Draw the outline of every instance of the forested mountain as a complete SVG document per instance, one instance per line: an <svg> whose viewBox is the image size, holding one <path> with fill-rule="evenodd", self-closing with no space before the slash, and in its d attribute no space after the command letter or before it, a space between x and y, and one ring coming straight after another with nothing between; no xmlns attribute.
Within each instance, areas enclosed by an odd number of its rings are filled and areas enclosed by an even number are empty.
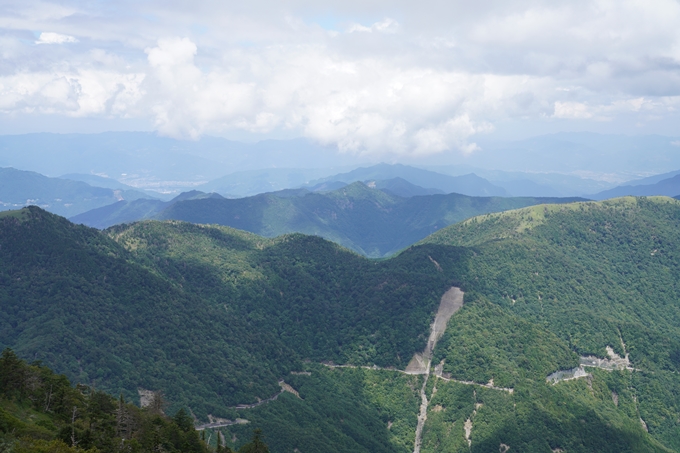
<svg viewBox="0 0 680 453"><path fill-rule="evenodd" d="M482 382L493 377L498 385L511 385L533 368L539 371L531 358L515 355L540 346L527 344L513 329L521 319L560 338L544 351L553 354L559 344L583 356L607 357L614 354L630 359L629 372L594 372L592 378L554 386L559 393L567 388L580 398L586 398L591 416L608 412L624 414L642 424L657 439L676 451L680 451L680 262L680 203L669 198L635 198L629 197L602 202L532 207L510 212L483 216L447 228L425 239L422 243L465 247L474 253L463 279L470 305L450 325L436 359L445 359L444 369L454 376ZM550 410L562 429L572 418L559 405ZM538 405L547 405L544 390L526 390L534 393ZM470 319L477 320L478 329L492 334L479 335ZM514 359L525 364L516 368L506 365ZM548 370L542 369L531 379L537 379Z"/></svg>
<svg viewBox="0 0 680 453"><path fill-rule="evenodd" d="M223 439L205 435L205 429L200 434L195 428L194 420L185 408L178 409L171 418L164 413L167 405L161 392L151 393L142 408L128 402L121 396L116 398L92 387L81 384L72 387L65 375L56 375L52 370L38 362L28 363L19 359L13 351L5 349L0 357L0 447L2 452L33 453L95 453L122 452L133 453L156 452L181 453L235 453ZM270 453L259 429L255 430L251 441L241 440L237 453Z"/></svg>
<svg viewBox="0 0 680 453"><path fill-rule="evenodd" d="M277 391L276 379L299 367L302 360L406 366L414 350L422 349L426 341L427 327L440 296L451 281L436 270L420 249L386 262L373 262L315 236L291 235L268 239L223 227L209 227L177 222L146 222L113 228L105 234L67 221L34 207L2 213L0 231L1 305L0 345L13 347L21 356L42 359L78 382L94 383L115 393L123 391L131 398L137 387L161 389L173 394L177 403L189 402L195 413L204 418L208 412L218 415L226 406L253 402Z"/></svg>
<svg viewBox="0 0 680 453"><path fill-rule="evenodd" d="M40 360L75 380L134 400L138 389L162 390L177 407L186 406L204 422L209 415L223 417L208 428L240 443L261 426L273 451L362 452L412 452L417 432L422 432L420 451L639 452L680 450L680 202L667 198L625 198L610 201L537 206L478 217L447 227L389 260L368 260L322 239L298 234L269 239L224 227L150 221L118 226L102 232L76 225L34 207L2 214L0 221L0 347L12 346L21 357ZM442 295L454 285L464 290L464 305L452 317L427 366L428 329ZM427 418L417 429L421 401ZM331 363L368 368L333 368Z"/></svg>
<svg viewBox="0 0 680 453"><path fill-rule="evenodd" d="M164 405L161 394L156 394L145 410L126 402L122 396L118 399L92 387L81 384L74 388L65 376L56 374L38 362L29 364L21 360L9 349L5 349L0 358L0 451L23 453L67 453L118 452L123 451L132 453L156 451L191 453L209 453L207 445L200 440L192 419L185 409L180 409L171 419L163 413Z"/></svg>
<svg viewBox="0 0 680 453"><path fill-rule="evenodd" d="M215 196L199 195L188 201L174 200L166 204L141 200L120 203L73 217L72 221L100 228L144 218L187 221L192 223L225 225L269 237L296 232L321 236L369 257L382 257L395 253L443 227L481 213L494 212L548 202L568 202L576 199L473 197L456 194L423 196L403 198L389 192L369 187L360 181L338 189L324 193L309 193L304 189L283 191L239 199L224 199ZM398 180L392 187L399 187ZM402 184L405 191L409 188Z"/></svg>

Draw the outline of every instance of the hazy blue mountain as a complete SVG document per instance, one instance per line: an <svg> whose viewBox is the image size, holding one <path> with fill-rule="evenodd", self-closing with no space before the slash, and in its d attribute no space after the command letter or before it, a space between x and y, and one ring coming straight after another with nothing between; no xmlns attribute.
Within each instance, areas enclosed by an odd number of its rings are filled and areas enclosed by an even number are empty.
<svg viewBox="0 0 680 453"><path fill-rule="evenodd" d="M492 183L506 190L507 193L512 196L560 196L561 194L559 190L557 190L552 187L538 183L528 179L521 179L523 180L500 181L492 181Z"/></svg>
<svg viewBox="0 0 680 453"><path fill-rule="evenodd" d="M587 178L574 175L550 172L513 171L493 170L467 165L446 165L440 166L422 167L430 170L454 176L458 176L470 173L474 173L505 189L513 196L581 196L594 193L611 188L618 184L609 181Z"/></svg>
<svg viewBox="0 0 680 453"><path fill-rule="evenodd" d="M66 174L102 174L126 184L133 184L138 187L176 193L234 172L274 167L311 168L341 168L348 165L356 165L362 162L359 158L317 145L305 139L281 140L268 140L252 144L205 136L195 141L177 140L146 132L108 132L97 134L55 134L43 133L0 136L0 166L11 166L18 169L35 171L51 176ZM214 191L209 188L201 188L206 191Z"/></svg>
<svg viewBox="0 0 680 453"><path fill-rule="evenodd" d="M451 176L427 170L399 164L388 164L382 163L369 167L361 167L346 173L338 174L312 182L310 186L318 185L319 183L335 181L351 183L358 181L385 180L396 178L401 178L412 184L429 189L436 189L446 193L458 193L471 196L503 196L508 195L503 188L493 185L488 181L473 174L458 176Z"/></svg>
<svg viewBox="0 0 680 453"><path fill-rule="evenodd" d="M348 185L348 183L339 181L332 181L328 182L322 182L307 188L312 192L327 192L339 189Z"/></svg>
<svg viewBox="0 0 680 453"><path fill-rule="evenodd" d="M287 140L268 140L255 143L242 143L214 137L204 137L196 141L176 140L146 132L108 132L99 134L32 134L0 136L0 165L38 172L51 176L76 173L85 174L102 174L130 185L167 192L177 193L235 172L272 168L336 168L334 172L316 177L321 178L340 172L337 168L369 164L371 159L323 147L303 138ZM482 149L461 159L456 153L400 158L402 163L431 168L441 167L441 173L455 161L459 162L455 167L468 169L456 176L472 172L487 180L501 181L505 178L494 177L481 171L521 172L527 175L515 179L526 179L555 188L562 196L599 192L612 186L587 187L574 191L575 187L594 183L580 180L579 176L591 180L613 174L619 182L640 175L666 172L670 168L680 168L680 154L676 145L678 138L658 136L629 136L586 133L560 133L513 141L488 140L483 137L474 138ZM570 182L555 180L551 183L534 178L531 173L569 173L574 179ZM368 176L357 180L388 179L404 175L394 174L385 176ZM275 185L266 190L290 188ZM422 183L404 178L417 185L428 187ZM199 190L210 191L216 190L207 186Z"/></svg>
<svg viewBox="0 0 680 453"><path fill-rule="evenodd" d="M336 173L338 171L331 168L325 169L281 168L269 168L236 172L226 175L196 187L196 189L207 192L216 192L230 198L237 198L298 187L308 184L310 181Z"/></svg>
<svg viewBox="0 0 680 453"><path fill-rule="evenodd" d="M155 199L139 199L128 201L122 200L110 205L97 208L72 217L69 220L77 224L81 224L100 229L106 228L113 225L133 222L152 218L168 207L177 202L182 201L207 198L218 199L225 199L218 194L214 193L207 194L203 192L194 190L195 191L184 192L167 202Z"/></svg>
<svg viewBox="0 0 680 453"><path fill-rule="evenodd" d="M364 181L369 187L376 188L388 193L390 193L401 197L408 198L414 196L430 195L439 194L444 194L444 191L437 189L429 189L413 184L402 178L398 177L386 180Z"/></svg>
<svg viewBox="0 0 680 453"><path fill-rule="evenodd" d="M59 215L70 216L123 200L132 200L146 196L142 192L135 190L115 190L110 188L94 187L84 182L65 179L47 177L38 173L18 170L13 168L0 168L0 210L7 210L16 209L28 205L36 205Z"/></svg>
<svg viewBox="0 0 680 453"><path fill-rule="evenodd" d="M113 204L101 207L70 217L70 221L77 224L82 224L91 227L102 229L118 224L130 223L136 221L152 218L166 207L169 203L154 199L139 199L132 201L119 201Z"/></svg>
<svg viewBox="0 0 680 453"><path fill-rule="evenodd" d="M61 179L65 179L84 182L93 186L113 189L126 190L136 190L135 188L112 178L100 176L99 175L75 173L65 174L58 177Z"/></svg>
<svg viewBox="0 0 680 453"><path fill-rule="evenodd" d="M592 199L601 200L629 195L638 196L648 196L661 195L673 197L680 194L680 174L677 174L670 178L662 180L654 184L630 185L621 186L592 195Z"/></svg>
<svg viewBox="0 0 680 453"><path fill-rule="evenodd" d="M84 182L92 186L99 187L108 188L116 190L124 190L129 195L125 198L129 200L136 198L155 198L168 201L173 198L171 195L165 194L155 191L139 189L121 182L115 179L91 174L72 173L59 176L60 179L65 179Z"/></svg>
<svg viewBox="0 0 680 453"><path fill-rule="evenodd" d="M669 179L679 174L680 174L680 170L674 171L647 177L626 182L625 184L622 184L622 186L629 186L646 185L655 184L664 180Z"/></svg>
<svg viewBox="0 0 680 453"><path fill-rule="evenodd" d="M211 198L209 199L224 199L224 197L217 193L207 193L197 190L193 190L191 191L183 192L172 199L169 203L170 204L182 201Z"/></svg>

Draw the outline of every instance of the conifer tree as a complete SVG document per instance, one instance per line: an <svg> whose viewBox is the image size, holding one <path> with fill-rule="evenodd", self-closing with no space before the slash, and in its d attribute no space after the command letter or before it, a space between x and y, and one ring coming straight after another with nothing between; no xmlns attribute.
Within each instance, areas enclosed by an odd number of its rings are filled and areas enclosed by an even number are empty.
<svg viewBox="0 0 680 453"><path fill-rule="evenodd" d="M258 428L254 430L253 435L252 441L248 443L243 445L238 451L238 453L269 453L269 450L266 444L261 439L262 434L262 430Z"/></svg>

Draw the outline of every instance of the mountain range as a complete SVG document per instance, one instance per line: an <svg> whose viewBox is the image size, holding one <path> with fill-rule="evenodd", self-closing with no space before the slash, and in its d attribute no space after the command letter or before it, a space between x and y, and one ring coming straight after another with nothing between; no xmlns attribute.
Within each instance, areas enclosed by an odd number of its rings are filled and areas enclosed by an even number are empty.
<svg viewBox="0 0 680 453"><path fill-rule="evenodd" d="M395 253L443 227L475 215L545 203L570 202L576 199L538 198L471 197L454 193L403 197L394 194L395 190L403 194L427 191L402 180L368 181L372 187L358 181L330 192L310 192L306 189L290 190L237 199L226 199L216 194L188 193L169 202L143 200L123 201L72 217L72 221L99 228L105 228L116 224L146 219L178 220L201 224L215 224L229 226L269 237L295 232L317 235L333 241L366 256L381 257ZM382 191L377 186L386 187Z"/></svg>
<svg viewBox="0 0 680 453"><path fill-rule="evenodd" d="M142 390L162 390L172 403L170 411L185 407L236 447L242 444L254 427L262 427L272 451L379 452L437 451L472 452L506 451L655 452L680 451L680 281L680 202L667 197L627 198L604 201L541 205L479 216L443 228L388 260L369 260L321 238L296 234L267 238L221 226L198 225L177 221L145 221L100 231L78 225L34 207L0 213L0 347L12 347L20 356L42 361L76 382L96 383L97 388L135 400ZM432 323L446 312L451 320Z"/></svg>
<svg viewBox="0 0 680 453"><path fill-rule="evenodd" d="M672 172L670 173L656 176L633 182L620 186L592 195L591 198L599 200L631 195L634 196L668 196L672 197L680 195L680 172Z"/></svg>
<svg viewBox="0 0 680 453"><path fill-rule="evenodd" d="M117 186L114 188L94 187L83 182L60 178L50 178L34 172L22 171L11 168L0 168L0 210L7 210L16 209L30 204L39 206L52 212L66 216L71 216L125 199L130 200L149 197L149 194L134 189Z"/></svg>
<svg viewBox="0 0 680 453"><path fill-rule="evenodd" d="M134 187L175 194L194 189L234 196L247 196L260 192L294 188L291 183L296 185L378 163L384 156L371 157L339 152L304 139L268 140L256 143L242 143L215 137L204 137L196 141L176 140L145 132L109 132L98 134L33 134L0 136L0 166L34 171L53 177L66 174L104 175ZM448 153L429 156L400 157L402 163L456 176L473 173L503 188L511 196L580 196L599 192L626 181L680 167L677 149L678 137L647 136L635 137L581 133L560 133L513 141L497 141L480 138L478 151L466 156ZM200 186L225 176L232 175L222 186L225 190ZM390 176L365 179L391 179Z"/></svg>
<svg viewBox="0 0 680 453"><path fill-rule="evenodd" d="M443 193L455 193L472 196L506 196L507 194L505 190L474 174L470 174L459 176L451 176L440 173L399 164L383 164L367 167L361 167L346 173L338 174L310 182L310 186L336 181L350 184L357 181L388 180L395 178L400 178L420 187L439 190Z"/></svg>

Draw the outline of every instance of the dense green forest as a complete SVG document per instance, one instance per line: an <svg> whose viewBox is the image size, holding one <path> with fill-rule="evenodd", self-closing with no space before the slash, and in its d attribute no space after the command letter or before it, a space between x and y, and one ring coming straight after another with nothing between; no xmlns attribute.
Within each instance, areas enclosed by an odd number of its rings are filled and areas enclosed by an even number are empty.
<svg viewBox="0 0 680 453"><path fill-rule="evenodd" d="M144 409L125 402L122 396L118 399L92 387L80 384L74 388L64 375L58 375L39 362L29 364L21 360L9 349L5 349L0 358L0 451L11 453L145 452L156 451L191 453L208 453L207 445L201 441L190 416L183 408L177 411L173 417L166 416L163 411L164 406L161 396L157 394L153 404Z"/></svg>
<svg viewBox="0 0 680 453"><path fill-rule="evenodd" d="M445 195L431 195L403 198L381 190L370 188L362 182L356 182L342 188L328 193L304 193L300 196L278 196L274 194L266 194L235 200L204 199L187 201L174 204L156 216L157 219L172 219L204 224L220 224L256 233L263 236L272 237L293 232L318 235L367 256L377 258L391 255L436 231L449 225L479 214L523 207L541 203L562 203L576 200L567 198L497 197L474 197L453 193Z"/></svg>
<svg viewBox="0 0 680 453"><path fill-rule="evenodd" d="M223 415L228 407L263 400L278 391L277 379L300 367L303 360L405 367L415 351L423 350L439 296L454 282L431 263L425 247L402 255L397 259L379 262L365 259L320 238L300 235L268 239L223 227L207 227L178 222L146 222L114 228L105 235L33 207L3 215L0 226L0 346L14 348L20 356L44 361L76 382L85 382L112 393L136 399L138 388L164 391L175 404L190 406L198 417ZM462 259L455 253L437 260L452 269Z"/></svg>
<svg viewBox="0 0 680 453"><path fill-rule="evenodd" d="M569 351L585 356L607 357L607 345L622 357L628 354L634 371L623 372L633 416L642 419L650 433L669 448L680 449L680 203L668 197L638 198L628 197L604 202L538 206L475 218L441 231L424 240L424 244L464 246L470 251L470 258L464 273L458 275L466 292L466 307L453 319L437 353L437 360L445 359L444 370L456 377L484 381L492 377L506 385L513 385L522 376L535 380L549 371L544 367ZM541 338L531 332L537 328L553 336ZM554 356L551 361L544 358L547 352Z"/></svg>
<svg viewBox="0 0 680 453"><path fill-rule="evenodd" d="M58 375L38 361L30 364L18 358L12 350L6 348L0 357L0 450L4 453L138 453L147 452L190 453L268 453L269 449L263 438L261 429L256 428L251 436L240 441L238 449L233 449L219 436L215 436L213 447L204 433L196 430L194 420L188 411L181 407L171 418L163 412L168 407L161 392L155 393L147 406L142 408L125 401L122 395L116 398L92 387L81 384L72 387L65 375Z"/></svg>
<svg viewBox="0 0 680 453"><path fill-rule="evenodd" d="M231 448L240 448L260 426L272 452L412 451L424 376L401 373L415 352L423 351L440 297L453 285L465 290L465 305L453 316L434 353L431 372L424 391L428 402L421 451L636 452L680 450L680 202L667 198L627 198L603 202L537 206L478 217L447 227L389 260L369 260L318 237L293 234L270 239L225 227L151 221L118 226L102 232L77 225L33 207L0 215L0 347L12 347L21 358L42 361L76 382L137 402L138 389L161 390L170 399L169 414L186 407L203 422L210 416L249 421L205 429L212 448L219 436ZM611 353L630 359L626 368L610 371L586 367L581 379L552 383L545 379L552 373L577 367L585 355L606 359ZM331 363L369 366L365 368L331 368ZM236 406L268 400L251 408Z"/></svg>

